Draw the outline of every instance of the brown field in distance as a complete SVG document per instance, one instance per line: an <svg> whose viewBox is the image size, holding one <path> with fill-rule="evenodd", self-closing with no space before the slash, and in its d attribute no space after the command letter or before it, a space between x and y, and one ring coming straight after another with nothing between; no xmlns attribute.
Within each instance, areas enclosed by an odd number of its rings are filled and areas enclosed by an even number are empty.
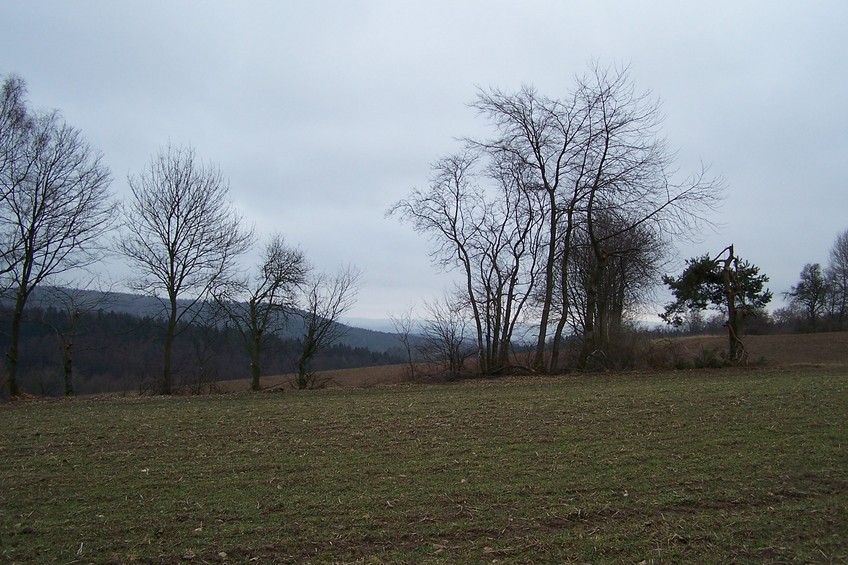
<svg viewBox="0 0 848 565"><path fill-rule="evenodd" d="M761 359L769 366L814 365L848 365L848 332L833 332L829 333L752 335L743 338L751 362L756 362ZM720 336L697 336L676 338L689 354L695 355L702 349L715 349L722 352L727 350L727 335Z"/></svg>
<svg viewBox="0 0 848 565"><path fill-rule="evenodd" d="M767 366L818 365L848 365L848 332L834 332L830 333L755 335L745 337L744 342L748 351L750 363L759 363L762 359ZM406 364L323 371L317 374L318 381L329 387L365 387L400 383L407 380L408 368ZM676 349L684 358L691 359L702 350L714 349L720 353L726 350L728 338L724 335L710 335L668 338L672 340ZM262 388L268 390L292 390L293 374L262 377ZM243 391L249 389L249 379L220 382L220 389L225 392Z"/></svg>

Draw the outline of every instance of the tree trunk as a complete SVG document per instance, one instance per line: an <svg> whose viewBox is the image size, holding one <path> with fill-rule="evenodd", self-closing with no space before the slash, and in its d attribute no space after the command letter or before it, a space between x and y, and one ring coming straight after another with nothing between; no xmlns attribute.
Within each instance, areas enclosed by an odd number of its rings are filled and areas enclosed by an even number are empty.
<svg viewBox="0 0 848 565"><path fill-rule="evenodd" d="M549 322L553 295L554 267L556 256L557 225L558 217L555 193L552 188L547 188L551 209L551 216L549 228L549 235L548 250L545 269L545 293L542 308L534 362L534 369L539 372L547 372L547 364L545 359L547 335L547 326Z"/></svg>
<svg viewBox="0 0 848 565"><path fill-rule="evenodd" d="M21 395L21 390L17 378L20 335L20 329L22 321L23 312L28 296L22 289L19 289L16 295L16 300L12 320L10 336L10 343L7 355L7 381L9 394L13 397Z"/></svg>
<svg viewBox="0 0 848 565"><path fill-rule="evenodd" d="M480 309L474 294L470 265L470 261L466 255L463 259L466 273L466 291L472 308L472 312L475 322L475 326L477 342L478 373L486 375L488 372L488 365L483 333L483 322L482 324Z"/></svg>
<svg viewBox="0 0 848 565"><path fill-rule="evenodd" d="M308 364L314 353L314 328L309 327L307 333L304 338L304 344L303 349L298 361L297 385L299 389L305 389L309 387Z"/></svg>
<svg viewBox="0 0 848 565"><path fill-rule="evenodd" d="M593 272L589 279L589 287L586 291L586 307L583 344L578 364L581 368L586 368L589 357L599 349L603 354L605 325L604 323L605 293L602 288L603 276L606 266L608 255L597 243L593 243L596 262Z"/></svg>
<svg viewBox="0 0 848 565"><path fill-rule="evenodd" d="M573 204L567 209L566 220L566 227L563 238L562 254L559 267L560 271L560 298L561 302L560 306L561 310L560 318L557 322L551 352L551 356L549 369L552 374L558 370L562 336L567 322L570 303L568 293L568 270L570 265L573 225L574 206Z"/></svg>
<svg viewBox="0 0 848 565"><path fill-rule="evenodd" d="M75 394L73 387L73 354L72 350L74 342L70 341L65 344L63 352L63 374L64 380L65 396L74 396Z"/></svg>
<svg viewBox="0 0 848 565"><path fill-rule="evenodd" d="M65 396L74 396L75 392L73 388L73 352L76 328L80 313L73 305L69 314L69 326L67 339L63 345L63 372L65 392Z"/></svg>
<svg viewBox="0 0 848 565"><path fill-rule="evenodd" d="M260 365L261 339L262 337L260 332L254 330L253 337L253 341L250 353L251 385L251 390L256 391L261 390L260 381L261 368Z"/></svg>
<svg viewBox="0 0 848 565"><path fill-rule="evenodd" d="M172 350L177 319L177 308L176 297L170 298L170 314L167 324L164 349L164 354L163 377L160 390L161 395L172 395L172 368L171 364Z"/></svg>
<svg viewBox="0 0 848 565"><path fill-rule="evenodd" d="M583 331L583 341L577 365L582 369L587 369L588 359L595 350L595 328L596 296L596 291L593 283L591 281L586 291L586 307Z"/></svg>
<svg viewBox="0 0 848 565"><path fill-rule="evenodd" d="M550 373L554 373L558 370L559 362L559 355L563 331L567 321L567 317L564 312L558 321L555 331L552 345L549 369ZM565 312L567 307L567 303L562 304Z"/></svg>
<svg viewBox="0 0 848 565"><path fill-rule="evenodd" d="M722 274L724 280L725 292L725 296L727 304L728 322L728 343L729 347L728 354L728 361L735 362L738 352L738 321L737 310L735 304L735 297L730 280L730 275L728 266L726 265ZM732 257L732 249L731 251L731 259Z"/></svg>
<svg viewBox="0 0 848 565"><path fill-rule="evenodd" d="M728 252L728 256L724 263L722 273L722 277L727 305L728 319L727 323L728 331L729 348L727 361L730 363L737 363L740 356L744 352L740 350L740 346L744 347L739 336L739 332L738 311L735 304L736 288L734 282L731 277L731 269L735 261L734 246L730 245L726 250Z"/></svg>

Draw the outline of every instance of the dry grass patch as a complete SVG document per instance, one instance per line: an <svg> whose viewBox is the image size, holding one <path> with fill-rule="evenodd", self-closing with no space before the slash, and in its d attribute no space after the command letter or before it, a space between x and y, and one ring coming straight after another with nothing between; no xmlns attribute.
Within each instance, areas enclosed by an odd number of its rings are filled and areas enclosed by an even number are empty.
<svg viewBox="0 0 848 565"><path fill-rule="evenodd" d="M848 332L831 332L829 333L758 335L746 336L743 339L751 361L763 359L767 365L835 365L848 366ZM713 349L723 353L728 348L726 335L720 336L697 336L673 338L672 342L682 350L688 359L695 357L700 351Z"/></svg>

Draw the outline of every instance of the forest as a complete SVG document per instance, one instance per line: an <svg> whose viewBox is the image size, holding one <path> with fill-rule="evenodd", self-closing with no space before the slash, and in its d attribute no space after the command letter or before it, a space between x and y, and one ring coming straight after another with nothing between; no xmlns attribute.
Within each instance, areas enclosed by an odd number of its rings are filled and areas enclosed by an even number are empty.
<svg viewBox="0 0 848 565"><path fill-rule="evenodd" d="M21 387L31 394L46 396L116 392L153 392L162 370L161 354L163 343L162 321L150 316L140 317L130 314L98 309L78 313L76 320L68 309L50 308L29 308L21 329L21 361L19 369ZM178 336L173 353L175 393L194 394L214 392L220 380L249 378L249 357L242 344L242 335L234 328L225 324L184 323L177 327ZM399 349L379 352L338 342L319 353L314 360L314 371L403 363ZM297 338L272 335L262 353L262 365L266 375L294 373L297 359L303 346ZM8 307L0 310L0 325L9 326L12 314ZM7 348L9 344L8 334L0 333L0 347Z"/></svg>

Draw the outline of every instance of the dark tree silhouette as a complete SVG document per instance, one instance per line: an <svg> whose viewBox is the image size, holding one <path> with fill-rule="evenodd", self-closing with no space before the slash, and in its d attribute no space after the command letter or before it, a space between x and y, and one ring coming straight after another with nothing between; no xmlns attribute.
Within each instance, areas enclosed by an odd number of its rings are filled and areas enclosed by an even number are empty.
<svg viewBox="0 0 848 565"><path fill-rule="evenodd" d="M300 250L287 246L282 236L276 233L265 246L257 272L250 278L236 279L214 294L217 302L240 333L250 360L251 390L260 390L261 365L260 361L262 350L276 326L283 324L294 311L299 288L306 282L309 269L304 255Z"/></svg>
<svg viewBox="0 0 848 565"><path fill-rule="evenodd" d="M0 154L0 271L8 274L8 290L14 301L10 341L7 353L7 381L3 389L16 396L20 393L17 381L20 329L24 308L33 290L51 276L91 264L101 257L101 238L111 227L114 215L114 205L109 194L110 172L102 162L102 155L87 144L80 131L64 122L58 111L34 112L26 109L24 83L15 76L4 80L0 138L2 142Z"/></svg>

